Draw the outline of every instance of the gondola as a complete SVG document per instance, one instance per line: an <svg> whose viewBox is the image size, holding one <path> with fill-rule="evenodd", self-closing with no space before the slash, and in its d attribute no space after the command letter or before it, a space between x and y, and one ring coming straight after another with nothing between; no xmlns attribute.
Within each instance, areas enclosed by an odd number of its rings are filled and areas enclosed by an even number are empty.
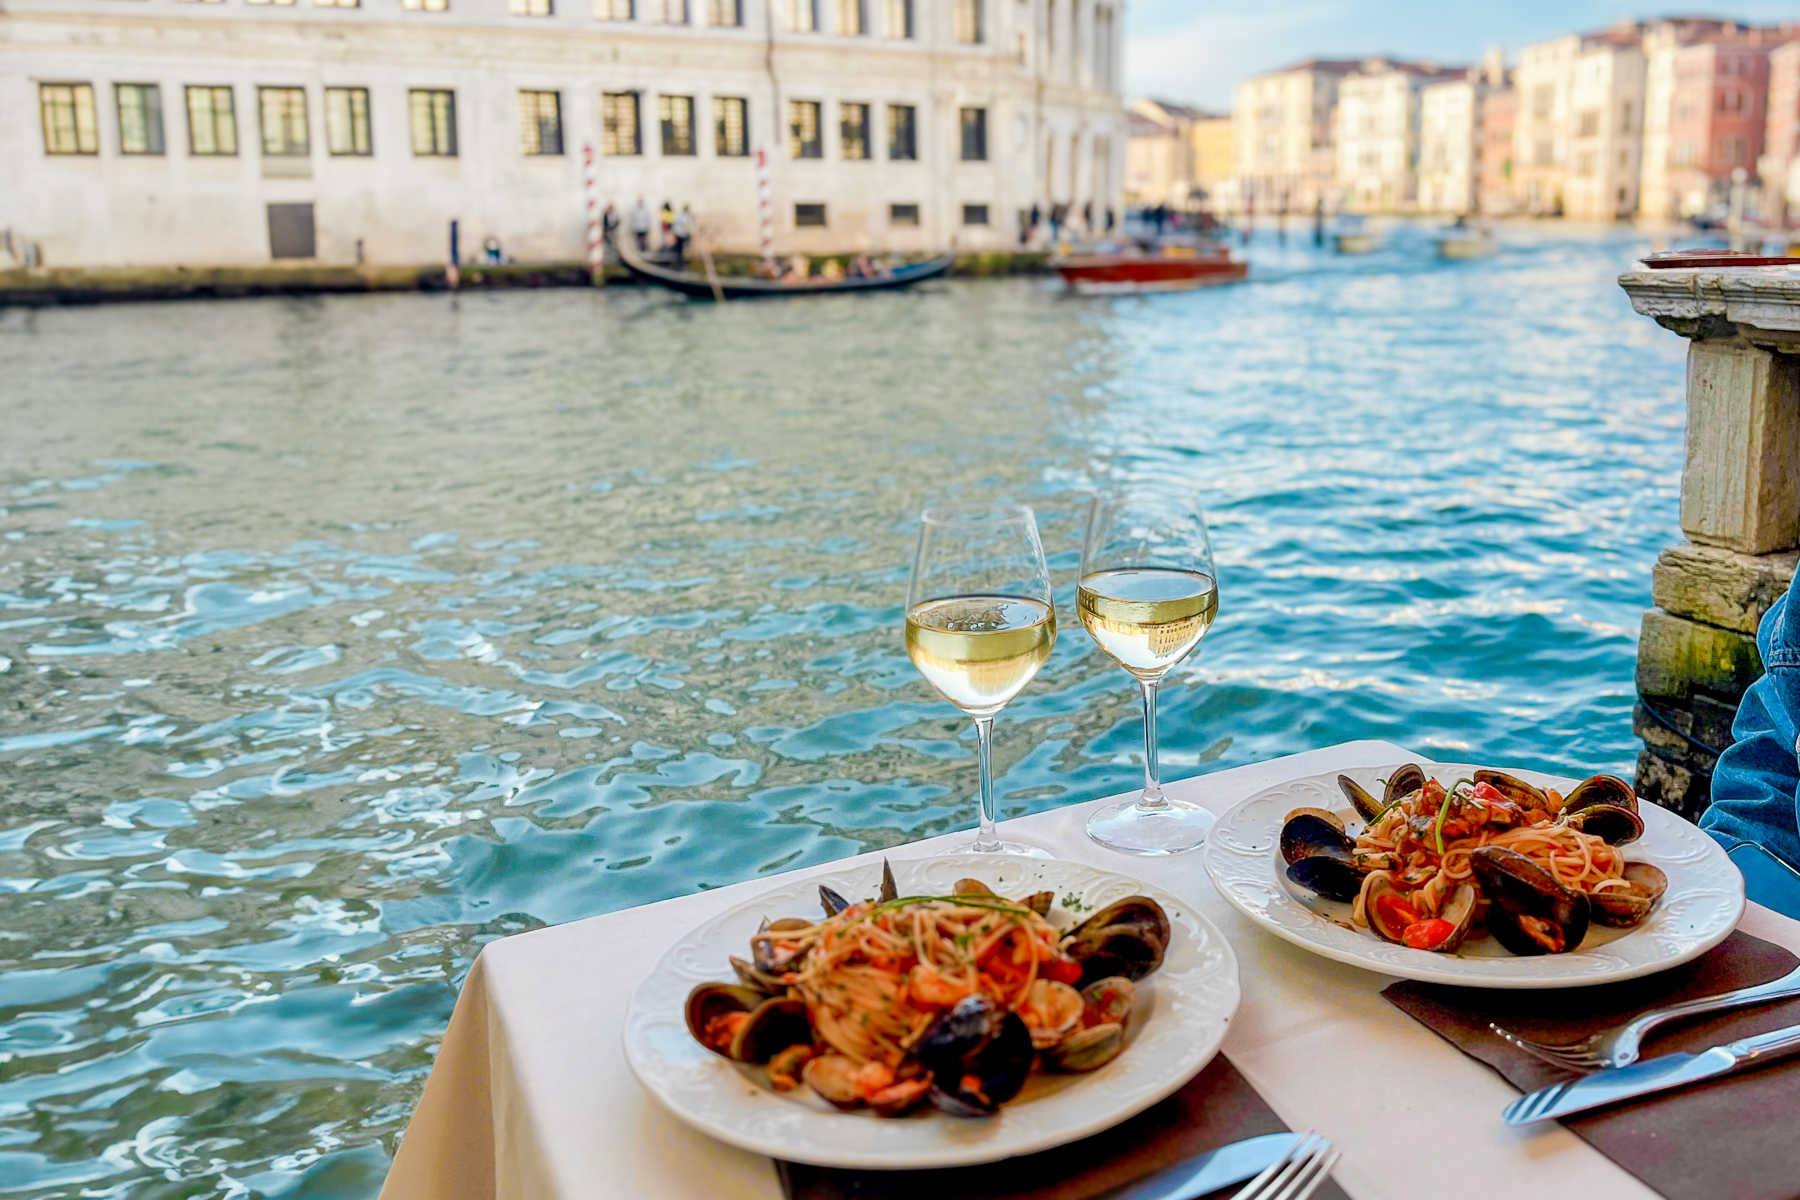
<svg viewBox="0 0 1800 1200"><path fill-rule="evenodd" d="M753 277L699 274L673 270L648 262L621 239L615 246L621 260L634 278L702 300L725 300L831 294L901 288L945 275L953 265L955 255L949 254L920 263L894 268L885 274L872 277L846 277L836 280L813 278L801 283L789 283Z"/></svg>

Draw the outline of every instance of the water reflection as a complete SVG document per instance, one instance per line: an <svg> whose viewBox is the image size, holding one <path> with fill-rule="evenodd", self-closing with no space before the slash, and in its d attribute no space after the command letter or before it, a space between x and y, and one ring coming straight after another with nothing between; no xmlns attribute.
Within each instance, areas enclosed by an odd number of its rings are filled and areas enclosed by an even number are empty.
<svg viewBox="0 0 1800 1200"><path fill-rule="evenodd" d="M1672 538L1681 441L1681 343L1632 316L1611 281L1634 242L1521 227L1501 258L1445 268L1398 236L1385 254L1354 262L1269 247L1251 287L1142 300L1074 302L1034 282L956 283L908 295L713 309L629 291L347 298L0 314L10 432L0 455L0 1013L0 1195L372 1195L472 955L492 937L962 827L972 820L973 744L964 720L925 690L897 634L914 513L927 495L1011 496L1039 507L1062 603L1071 603L1080 492L1098 474L1181 473L1207 496L1227 599L1218 626L1163 699L1165 769L1171 777L1358 736L1581 770L1629 767L1632 645L1655 551ZM1004 811L1029 811L1132 787L1140 744L1129 680L1067 636L1043 676L1000 720L996 763Z"/></svg>

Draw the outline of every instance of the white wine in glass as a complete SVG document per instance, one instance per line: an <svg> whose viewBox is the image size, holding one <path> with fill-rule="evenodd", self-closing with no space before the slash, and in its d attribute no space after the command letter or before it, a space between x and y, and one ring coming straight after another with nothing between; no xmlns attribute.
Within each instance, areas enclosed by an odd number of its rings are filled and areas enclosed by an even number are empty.
<svg viewBox="0 0 1800 1200"><path fill-rule="evenodd" d="M980 777L979 826L975 842L959 849L1049 857L1041 848L998 839L991 764L992 730L995 714L1020 693L1046 662L1056 641L1055 611L1035 518L1029 509L1012 504L952 509L932 508L922 513L920 538L908 595L904 641L910 659L932 687L976 722Z"/></svg>
<svg viewBox="0 0 1800 1200"><path fill-rule="evenodd" d="M1166 796L1161 788L1156 724L1158 689L1164 674L1194 651L1213 623L1218 609L1218 588L1210 541L1197 497L1183 488L1159 485L1134 485L1095 497L1083 549L1077 601L1080 618L1099 648L1136 678L1142 691L1145 735L1145 786L1139 797L1108 804L1090 817L1087 833L1100 844L1129 853L1174 855L1201 846L1215 819L1200 805Z"/></svg>

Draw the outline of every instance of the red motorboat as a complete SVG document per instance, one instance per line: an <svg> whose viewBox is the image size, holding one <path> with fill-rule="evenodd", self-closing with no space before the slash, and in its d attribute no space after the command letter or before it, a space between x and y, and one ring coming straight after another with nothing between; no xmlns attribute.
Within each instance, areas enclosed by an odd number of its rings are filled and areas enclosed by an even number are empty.
<svg viewBox="0 0 1800 1200"><path fill-rule="evenodd" d="M1166 245L1152 252L1133 251L1075 254L1053 260L1051 265L1072 289L1083 294L1111 294L1186 290L1209 285L1241 281L1247 277L1248 263L1233 256L1227 248L1216 243L1194 247Z"/></svg>

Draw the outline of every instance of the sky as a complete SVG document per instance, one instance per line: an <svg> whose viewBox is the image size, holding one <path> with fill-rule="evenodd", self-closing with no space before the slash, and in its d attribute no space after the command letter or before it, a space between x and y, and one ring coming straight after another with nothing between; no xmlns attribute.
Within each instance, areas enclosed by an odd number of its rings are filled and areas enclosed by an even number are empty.
<svg viewBox="0 0 1800 1200"><path fill-rule="evenodd" d="M1622 17L1647 18L1673 13L1714 15L1758 24L1800 19L1800 0L1734 0L1730 5L1640 9L1605 0L1193 0L1126 0L1124 85L1127 96L1150 95L1220 111L1229 110L1235 82L1307 58L1351 58L1381 54L1459 64L1476 62L1488 45L1504 45L1510 66L1522 45L1571 32L1601 28Z"/></svg>

